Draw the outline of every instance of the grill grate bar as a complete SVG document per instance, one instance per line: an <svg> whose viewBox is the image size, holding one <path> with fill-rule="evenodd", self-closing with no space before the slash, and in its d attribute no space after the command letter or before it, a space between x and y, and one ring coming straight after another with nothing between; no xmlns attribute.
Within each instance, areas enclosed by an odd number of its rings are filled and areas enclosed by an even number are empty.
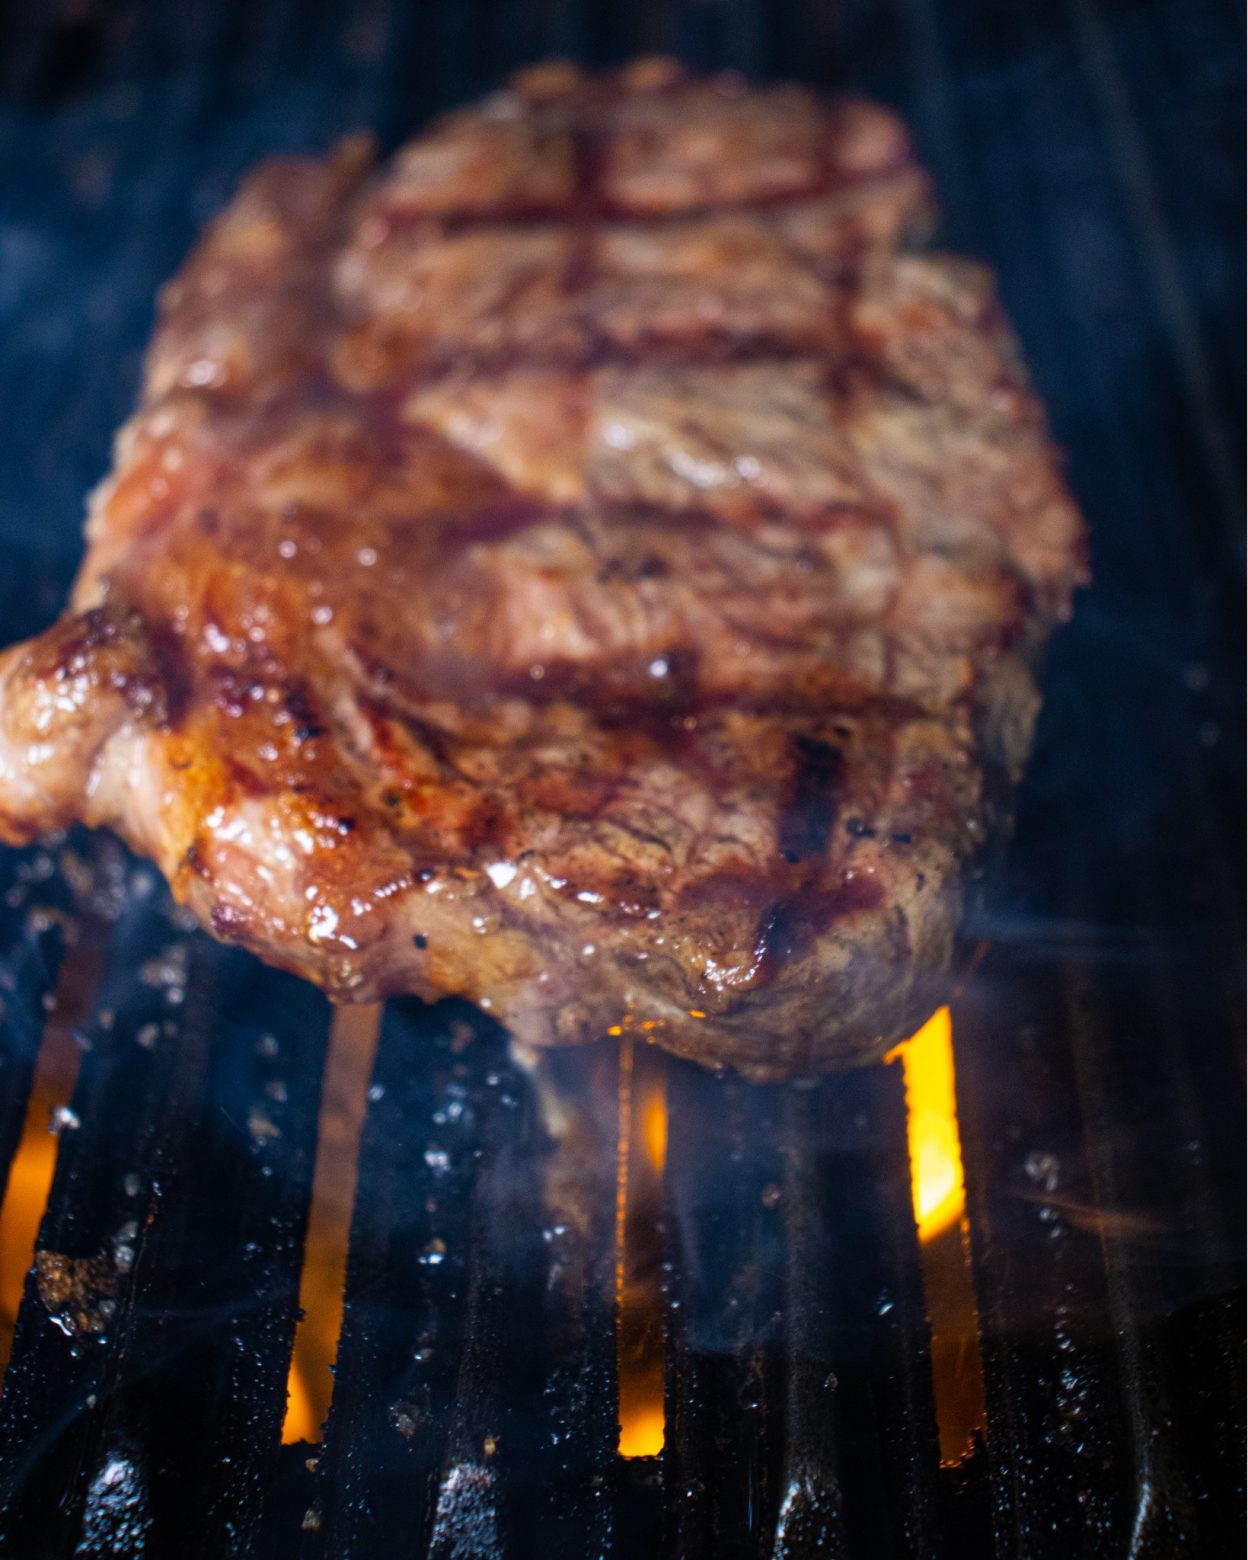
<svg viewBox="0 0 1248 1560"><path fill-rule="evenodd" d="M10 1167L21 1136L45 1014L43 1001L52 995L64 951L63 918L69 906L63 880L47 874L53 863L47 851L34 850L0 857L0 1123L0 1202L7 1186Z"/></svg>
<svg viewBox="0 0 1248 1560"><path fill-rule="evenodd" d="M1055 352L1043 320L1020 320L1043 384L1064 381L1073 417L1087 424L1057 431L1064 438L1083 433L1074 451L1074 476L1097 525L1094 563L1102 603L1086 602L1074 632L1086 636L1085 664L1095 673L1105 664L1100 651L1112 644L1118 665L1108 683L1110 712L1131 711L1126 749L1106 748L1106 762L1119 777L1118 794L1155 808L1148 779L1163 768L1183 802L1184 860L1201 859L1205 905L1191 907L1203 918L1231 927L1241 923L1242 888L1224 846L1227 827L1238 819L1240 794L1216 787L1217 768L1204 755L1202 708L1213 699L1195 696L1189 678L1241 654L1223 641L1239 618L1234 555L1205 519L1217 494L1200 462L1204 430L1190 423L1184 434L1168 421L1158 427L1155 408L1117 391L1130 382L1141 351L1141 318L1170 329L1172 308L1194 315L1190 285L1166 263L1164 287L1132 238L1143 222L1138 204L1120 190L1114 138L1105 129L1100 74L1077 37L1062 41L1049 91L1024 94L1009 122L1015 139L1008 175L1000 177L990 207L1009 214L998 226L1012 272L1032 281L1010 305L1023 314L1025 299L1044 298L1043 275L1055 271L1064 278L1081 331L1095 336L1094 350ZM1073 150L1054 156L1073 123L1083 128L1079 145L1099 147L1108 178L1080 193L1080 210L1108 236L1105 264L1094 270L1067 236ZM1016 0L1020 31L1039 48L1045 43L1045 7ZM1150 199L1150 241L1169 249L1165 215ZM1140 909L1128 898L1119 914L1138 921ZM1106 297L1105 273L1124 298ZM1230 718L1242 723L1242 698ZM1135 631L1124 645L1124 619Z"/></svg>
<svg viewBox="0 0 1248 1560"><path fill-rule="evenodd" d="M583 1555L608 1556L633 1552L617 1532L618 1493L611 1473L625 1474L616 1457L617 1395L614 1299L615 1279L614 1234L618 1052L614 1045L600 1045L585 1051L555 1052L541 1059L535 1073L537 1112L549 1141L539 1150L537 1204L529 1213L543 1239L545 1275L538 1307L539 1369L531 1388L532 1429L522 1440L528 1454L518 1467L515 1527L532 1535L530 1550L545 1560L579 1560Z"/></svg>
<svg viewBox="0 0 1248 1560"><path fill-rule="evenodd" d="M1118 1365L1106 1329L1107 1293L1096 1237L1057 1215L1058 1201L1089 1206L1089 1177L1077 1123L1071 1119L1072 1066L1063 1044L1060 1005L1047 982L1008 962L1008 949L991 954L954 1010L959 1116L961 1120L971 1244L982 1331L988 1423L987 1447L998 1554L1032 1560L1095 1549L1110 1535L1129 1531L1129 1439L1122 1415Z"/></svg>
<svg viewBox="0 0 1248 1560"><path fill-rule="evenodd" d="M1233 453L1233 441L1214 382L1200 324L1176 254L1138 117L1133 108L1098 0L1068 0L1081 62L1089 78L1104 125L1104 137L1110 150L1108 165L1117 172L1131 206L1134 237L1139 244L1150 287L1169 341L1194 436L1200 445L1228 535L1238 542L1243 504L1242 464Z"/></svg>
<svg viewBox="0 0 1248 1560"><path fill-rule="evenodd" d="M1108 1305L1121 1372L1123 1403L1130 1444L1134 1506L1130 1528L1131 1554L1164 1554L1191 1547L1197 1539L1192 1490L1170 1431L1173 1421L1165 1359L1152 1320L1160 1314L1156 1267L1143 1243L1125 1239L1116 1231L1116 1214L1128 1199L1128 1168L1114 1128L1122 1116L1121 1095L1116 1093L1107 1043L1109 1019L1103 999L1088 979L1076 974L1069 988L1069 1025L1073 1039L1076 1085L1082 1105L1091 1174L1091 1193L1101 1213L1101 1245L1108 1283Z"/></svg>
<svg viewBox="0 0 1248 1560"><path fill-rule="evenodd" d="M1242 1302L1233 1298L1242 1278L1243 1181L1231 1173L1217 1181L1211 1172L1216 1146L1235 1142L1241 1093L1232 1055L1206 1043L1224 1008L1221 991L1207 995L1188 977L1186 1004L1176 957L1160 930L1165 920L1165 890L1144 861L1126 863L1124 875L1144 923L1137 969L1102 971L1094 981L1083 968L1071 971L1067 985L1068 1012L1097 1205L1102 1211L1102 1241L1131 1418L1138 1498L1135 1532L1157 1545L1215 1548L1219 1537L1197 1492L1219 1487L1242 1504L1244 1455L1243 1398L1245 1359ZM1183 1436L1175 1408L1193 1346L1216 1364L1203 1379L1203 1414L1223 1428L1210 1445L1193 1423ZM1208 934L1217 966L1230 969L1235 956L1225 925L1214 924ZM1068 894L1075 906L1091 901L1092 888L1075 863ZM1129 750L1133 735L1117 715L1109 723L1112 738Z"/></svg>
<svg viewBox="0 0 1248 1560"><path fill-rule="evenodd" d="M694 1560L757 1554L765 1548L780 1506L781 1435L776 1433L784 1402L784 1287L783 1166L777 1090L754 1088L734 1078L715 1079L690 1068L672 1066L668 1077L670 1122L664 1222L669 1253L667 1431L664 1453L664 1554Z"/></svg>
<svg viewBox="0 0 1248 1560"><path fill-rule="evenodd" d="M935 1556L941 1552L941 1499L928 1332L911 1196L900 1067L880 1067L785 1093L781 1106L785 1165L787 1352L785 1515L778 1532L777 1553L789 1556L822 1554L839 1524L843 1553L855 1555ZM842 1506L840 1524L823 1515ZM792 1499L804 1481L810 1495Z"/></svg>
<svg viewBox="0 0 1248 1560"><path fill-rule="evenodd" d="M861 1373L860 1394L869 1399L876 1432L875 1462L883 1507L890 1515L889 1530L879 1552L920 1557L940 1554L941 1500L929 1330L913 1208L902 1070L897 1064L848 1079L841 1107L854 1145L844 1165L843 1196L853 1225L864 1234L859 1286L851 1290L844 1320L846 1360ZM845 1216L830 1221L829 1200L825 1192L825 1239L832 1245ZM971 1539L984 1540L967 1522L964 1557L980 1552ZM857 1442L856 1414L849 1412L841 1437ZM854 1517L854 1492L850 1491L849 1512ZM825 1097L836 1085L822 1084ZM864 1482L855 1468L855 1487Z"/></svg>
<svg viewBox="0 0 1248 1560"><path fill-rule="evenodd" d="M829 1294L840 1253L820 1217L830 1189L817 1150L819 1119L815 1102L793 1091L782 1104L786 1250L785 1455L775 1549L777 1560L800 1560L826 1553L839 1559L848 1554L844 1497L836 1448L840 1382L832 1367L836 1356L835 1321L829 1309Z"/></svg>
<svg viewBox="0 0 1248 1560"><path fill-rule="evenodd" d="M505 1107L515 1109L514 1076L501 1032L460 1002L428 1008L406 1001L388 1004L383 1015L368 1112L362 1133L355 1213L351 1229L343 1325L324 1450L318 1468L319 1501L307 1521L327 1553L337 1556L370 1555L391 1542L423 1554L432 1535L438 1496L438 1480L456 1425L457 1386L467 1334L464 1308L474 1280L469 1268L474 1195L491 1127ZM479 1310L488 1281L477 1274L475 1291Z"/></svg>
<svg viewBox="0 0 1248 1560"><path fill-rule="evenodd" d="M485 1143L469 1221L465 1296L465 1341L460 1360L429 1550L430 1560L458 1560L468 1544L475 1560L489 1560L529 1549L540 1554L534 1533L517 1534L510 1507L524 1446L534 1427L529 1420L534 1383L529 1361L515 1350L514 1317L535 1311L535 1279L540 1270L540 1230L534 1218L537 1209L531 1152L532 1133L520 1110L532 1101L511 1077L503 1086L510 1122L490 1121L500 1101L486 1103Z"/></svg>
<svg viewBox="0 0 1248 1560"><path fill-rule="evenodd" d="M39 1534L50 1555L71 1551L84 1499L92 1439L98 1439L98 1411L115 1353L115 1329L110 1341L101 1307L105 1300L114 1312L133 1298L133 1261L121 1273L112 1258L114 1237L142 1208L141 1196L150 1186L157 1143L151 1096L159 1093L174 1056L173 1046L136 1046L136 1033L165 1020L164 992L133 983L133 972L154 952L149 903L137 901L118 924L113 938L110 975L100 995L104 1021L86 1032L88 1047L71 1104L80 1127L62 1138L50 1199L40 1229L37 1250L42 1261L66 1266L64 1285L54 1268L49 1274L54 1307L66 1310L66 1321L51 1323L35 1268L28 1275L0 1408L0 1442L7 1450L0 1469L0 1535L19 1552ZM74 1287L72 1264L98 1262L102 1269ZM112 1087L131 1048L134 1053L123 1091ZM124 1145L121 1156L103 1153L111 1140ZM133 1199L126 1198L125 1176L133 1176ZM131 1259L133 1242L123 1242Z"/></svg>
<svg viewBox="0 0 1248 1560"><path fill-rule="evenodd" d="M664 1459L668 1553L675 1555L938 1554L942 1516L927 1334L907 1165L904 1108L898 1068L878 1068L804 1089L762 1088L681 1068L671 1069L672 1121L667 1220L673 1277L669 1306L669 1437Z"/></svg>
<svg viewBox="0 0 1248 1560"><path fill-rule="evenodd" d="M216 1554L255 1536L280 1429L310 1178L326 1020L325 1000L294 980L258 971L248 959L177 931L151 899L137 898L117 926L110 966L73 1101L77 1128L63 1133L54 1180L21 1310L0 1410L0 1534L15 1553L123 1552L146 1556Z"/></svg>

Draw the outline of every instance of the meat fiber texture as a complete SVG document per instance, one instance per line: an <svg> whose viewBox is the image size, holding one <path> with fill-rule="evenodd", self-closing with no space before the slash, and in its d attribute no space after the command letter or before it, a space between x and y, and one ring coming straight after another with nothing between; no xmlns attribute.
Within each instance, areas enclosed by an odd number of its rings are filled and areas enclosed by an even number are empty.
<svg viewBox="0 0 1248 1560"><path fill-rule="evenodd" d="M766 1079L873 1059L947 997L964 902L986 842L1003 832L1039 705L1034 666L1083 573L1083 529L986 271L918 248L931 223L929 188L898 119L868 101L689 75L668 61L643 61L604 77L549 63L435 125L377 170L367 140L258 168L163 292L139 409L118 436L114 471L90 500L87 554L67 617L0 658L0 835L16 843L85 819L154 859L204 926L348 1000L455 993L479 1003L529 1048L631 1033L698 1061Z"/></svg>

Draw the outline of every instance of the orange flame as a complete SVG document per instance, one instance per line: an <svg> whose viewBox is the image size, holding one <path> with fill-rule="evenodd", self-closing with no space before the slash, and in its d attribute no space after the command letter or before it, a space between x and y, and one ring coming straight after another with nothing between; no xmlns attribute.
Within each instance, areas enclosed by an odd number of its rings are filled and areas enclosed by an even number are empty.
<svg viewBox="0 0 1248 1560"><path fill-rule="evenodd" d="M657 1174L661 1174L665 1164L667 1141L667 1112L665 1099L661 1089L646 1100L643 1109L643 1138L647 1159L651 1167Z"/></svg>
<svg viewBox="0 0 1248 1560"><path fill-rule="evenodd" d="M661 1453L665 1437L663 1309L658 1262L658 1218L668 1133L664 1064L661 1055L625 1037L620 1046L616 1230L617 1367L619 1432L618 1451L621 1457L653 1457Z"/></svg>
<svg viewBox="0 0 1248 1560"><path fill-rule="evenodd" d="M333 1020L323 1084L312 1197L300 1290L301 1320L297 1326L287 1386L287 1404L282 1433L282 1443L317 1442L330 1407L333 1368L343 1316L348 1241L358 1167L358 1154L380 1022L380 1005L339 1008Z"/></svg>
<svg viewBox="0 0 1248 1560"><path fill-rule="evenodd" d="M33 1258L38 1231L51 1186L56 1162L57 1140L48 1126L53 1108L68 1097L69 1089L55 1077L36 1077L27 1113L22 1137L14 1160L0 1218L0 1373L8 1363L26 1275Z"/></svg>
<svg viewBox="0 0 1248 1560"><path fill-rule="evenodd" d="M965 1457L987 1420L979 1345L978 1313L970 1271L965 1218L966 1195L956 1101L952 1022L949 1008L941 1008L910 1040L897 1047L886 1059L902 1061L914 1215L920 1241L922 1280L930 1325L933 1389L942 1463L950 1466Z"/></svg>
<svg viewBox="0 0 1248 1560"><path fill-rule="evenodd" d="M965 1190L955 1096L951 1014L947 1007L939 1009L914 1036L891 1052L887 1060L901 1058L907 1107L907 1128L912 1180L912 1200L920 1240L926 1243L958 1221L965 1210Z"/></svg>
<svg viewBox="0 0 1248 1560"><path fill-rule="evenodd" d="M95 922L83 920L80 940L63 963L54 1005L46 1022L36 1061L21 1138L14 1157L0 1215L0 1377L10 1358L16 1319L55 1170L59 1139L52 1129L56 1109L67 1105L75 1089L82 1053L72 1034L87 1014L106 946Z"/></svg>
<svg viewBox="0 0 1248 1560"><path fill-rule="evenodd" d="M662 1377L655 1378L652 1374L645 1377L634 1377L627 1393L621 1380L620 1403L620 1431L617 1454L626 1458L658 1456L662 1452L665 1440L665 1413L662 1400Z"/></svg>

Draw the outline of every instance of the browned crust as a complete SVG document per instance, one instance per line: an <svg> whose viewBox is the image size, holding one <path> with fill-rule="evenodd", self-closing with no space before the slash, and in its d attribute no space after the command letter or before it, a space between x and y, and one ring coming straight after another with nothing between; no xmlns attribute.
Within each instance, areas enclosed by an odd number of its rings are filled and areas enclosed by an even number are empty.
<svg viewBox="0 0 1248 1560"><path fill-rule="evenodd" d="M365 142L348 142L327 160L272 163L253 176L164 293L140 411L119 437L115 472L94 499L75 615L0 660L0 835L19 840L78 816L113 827L154 858L206 926L348 999L458 992L489 1007L527 1044L571 1043L630 1029L682 1054L763 1077L871 1058L925 1015L948 979L967 878L1025 758L1038 701L1031 666L1083 572L1082 531L987 273L963 262L897 252L930 222L929 188L895 116L864 102L690 77L669 62L641 62L603 81L561 64L525 74L505 95L444 120L374 175Z"/></svg>

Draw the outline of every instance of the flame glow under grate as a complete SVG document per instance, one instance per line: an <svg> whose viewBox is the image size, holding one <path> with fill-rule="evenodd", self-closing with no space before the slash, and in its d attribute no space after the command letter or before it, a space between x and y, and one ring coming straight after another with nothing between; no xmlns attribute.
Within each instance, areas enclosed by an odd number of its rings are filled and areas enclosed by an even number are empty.
<svg viewBox="0 0 1248 1560"><path fill-rule="evenodd" d="M347 1254L361 1138L381 1016L381 1006L340 1008L332 1026L318 1128L316 1165L300 1292L301 1319L297 1327L288 1380L287 1409L282 1432L283 1443L318 1442L329 1411L333 1367L343 1315Z"/></svg>
<svg viewBox="0 0 1248 1560"><path fill-rule="evenodd" d="M616 1231L616 1325L619 1432L618 1451L623 1458L658 1456L665 1440L663 1298L658 1256L661 1245L659 1218L667 1145L667 1117L664 1057L653 1049L625 1037L620 1048Z"/></svg>
<svg viewBox="0 0 1248 1560"><path fill-rule="evenodd" d="M913 1208L919 1239L924 1294L930 1326L933 1389L942 1463L955 1464L968 1454L987 1421L979 1347L979 1319L971 1275L965 1214L966 1196L956 1097L951 1010L942 1006L911 1039L894 1049L887 1060L900 1060L904 1078Z"/></svg>
<svg viewBox="0 0 1248 1560"><path fill-rule="evenodd" d="M907 1112L907 1134L911 1167L913 1206L920 1240L926 1243L950 1227L965 1211L965 1190L956 1105L951 1015L948 1007L941 1007L913 1037L891 1051L888 1061L900 1060L903 1066Z"/></svg>

